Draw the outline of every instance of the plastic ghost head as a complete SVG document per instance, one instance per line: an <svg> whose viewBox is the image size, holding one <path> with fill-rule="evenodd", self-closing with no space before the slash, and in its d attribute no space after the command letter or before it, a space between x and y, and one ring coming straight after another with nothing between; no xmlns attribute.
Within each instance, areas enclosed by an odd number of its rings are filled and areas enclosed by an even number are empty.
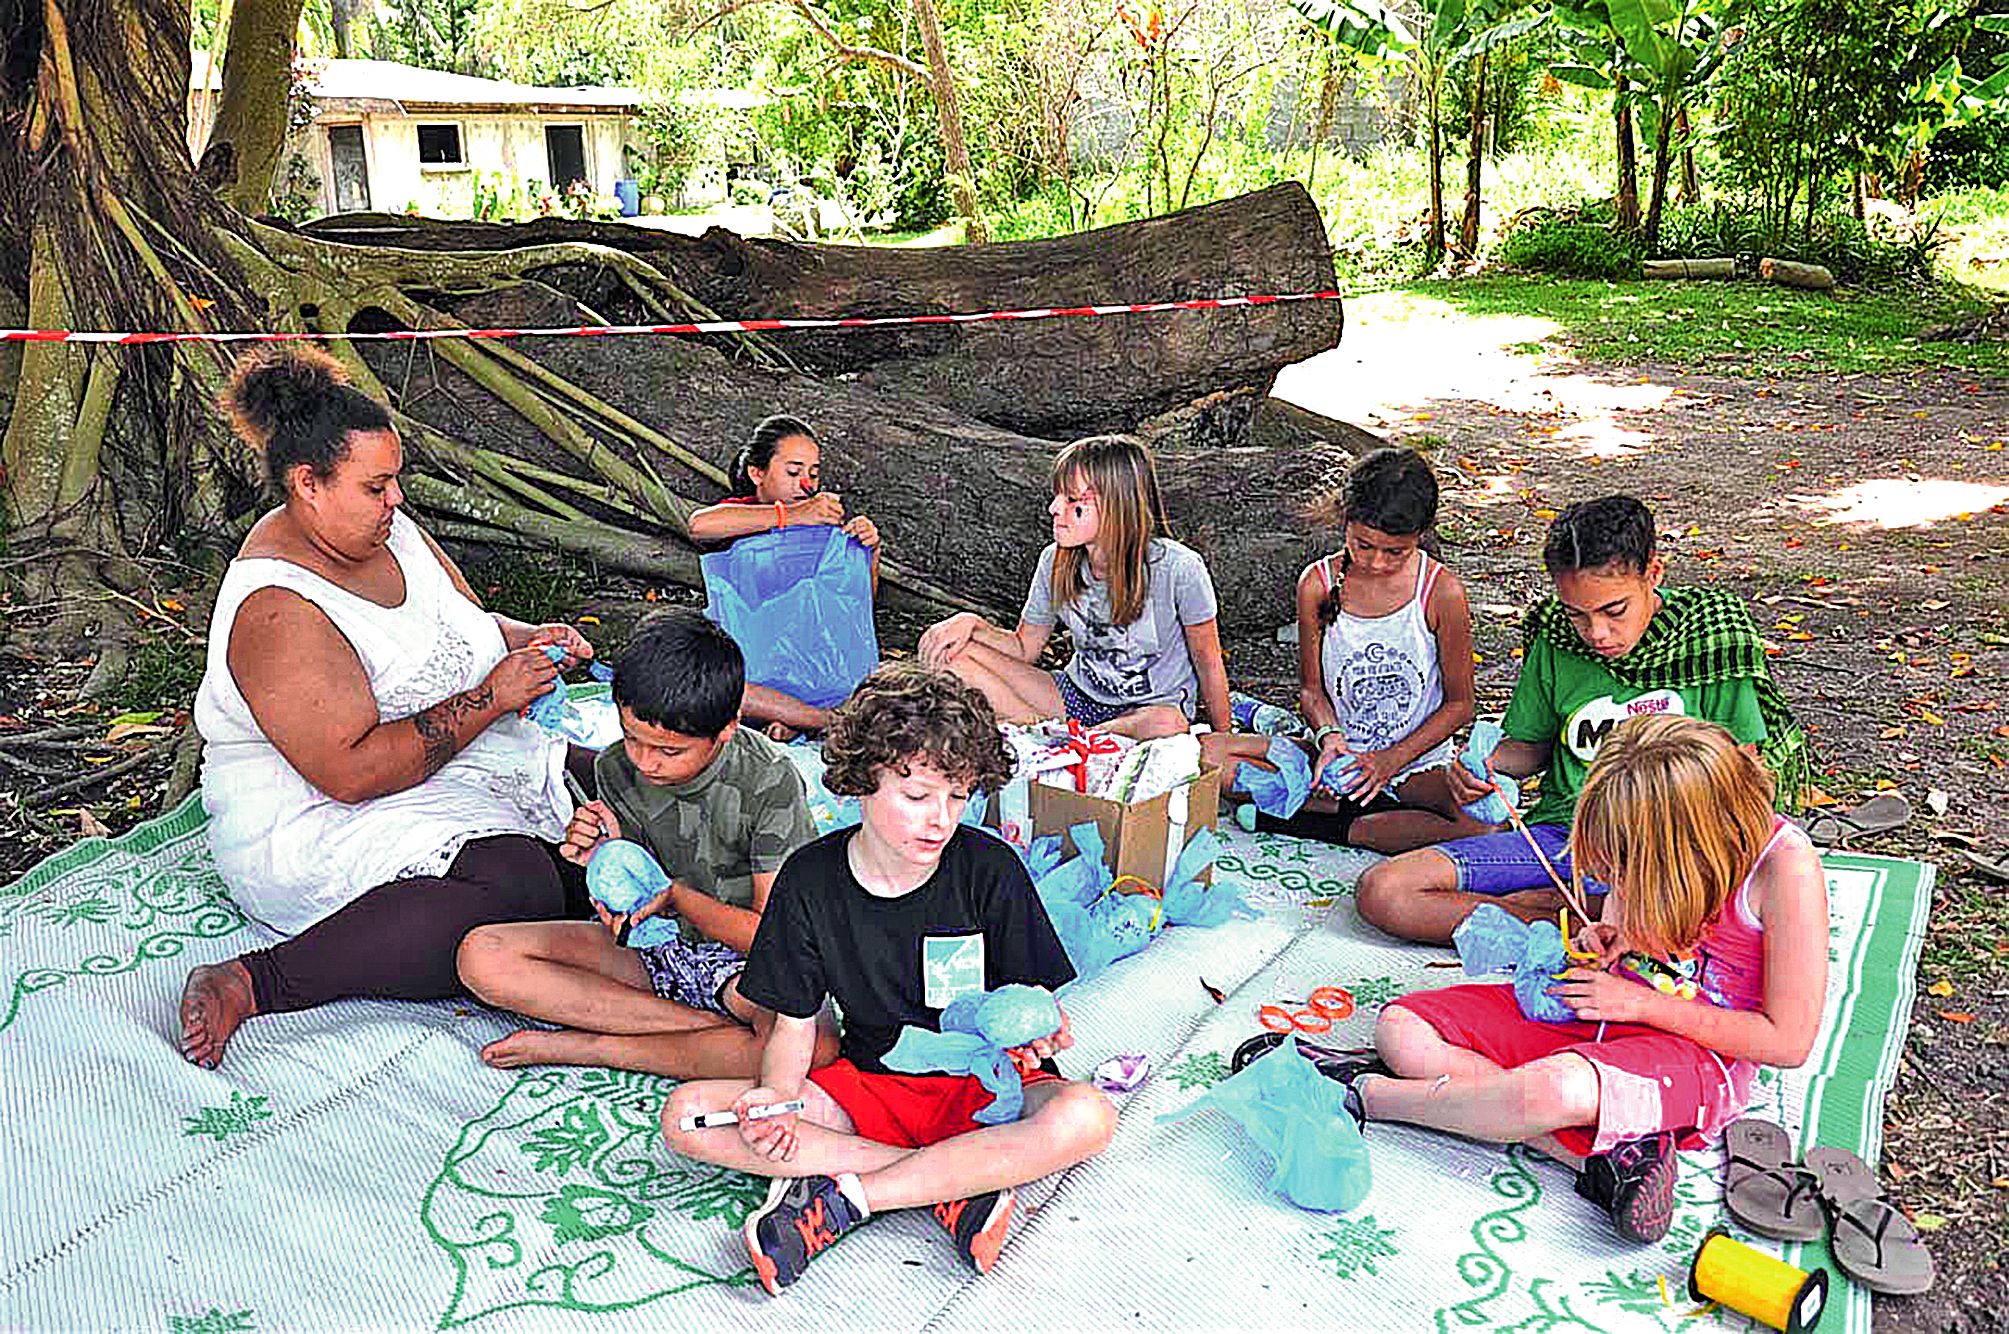
<svg viewBox="0 0 2009 1334"><path fill-rule="evenodd" d="M1547 990L1568 962L1559 926L1552 922L1523 923L1495 904L1481 904L1453 932L1453 941L1467 974L1477 976L1511 971L1514 994L1525 1017L1542 1022L1568 1022L1576 1017L1570 1006Z"/></svg>
<svg viewBox="0 0 2009 1334"><path fill-rule="evenodd" d="M629 840L609 840L597 846L587 866L586 881L589 894L614 914L632 913L662 892L671 881L649 850ZM634 924L627 940L631 948L654 947L672 942L679 935L675 919L658 914Z"/></svg>
<svg viewBox="0 0 2009 1334"><path fill-rule="evenodd" d="M1268 1186L1303 1209L1343 1212L1362 1202L1371 1187L1371 1170L1367 1150L1352 1115L1344 1109L1344 1087L1320 1074L1314 1064L1299 1053L1293 1036L1179 1111L1159 1116L1160 1124L1206 1110L1219 1110L1236 1121L1274 1165Z"/></svg>
<svg viewBox="0 0 2009 1334"><path fill-rule="evenodd" d="M973 1074L994 1096L993 1101L972 1115L983 1124L1000 1124L1018 1119L1023 1113L1023 1083L1009 1052L1058 1031L1062 1015L1050 992L1040 987L1010 983L995 990L961 997L942 1011L939 1031L908 1025L903 1027L893 1048L881 1059L888 1069L908 1073Z"/></svg>
<svg viewBox="0 0 2009 1334"><path fill-rule="evenodd" d="M1512 776L1487 773L1487 762L1504 737L1502 728L1495 722L1477 722L1458 761L1462 767L1478 781L1495 783L1500 790L1464 806L1463 810L1469 815L1488 824L1506 823L1520 803L1519 783Z"/></svg>

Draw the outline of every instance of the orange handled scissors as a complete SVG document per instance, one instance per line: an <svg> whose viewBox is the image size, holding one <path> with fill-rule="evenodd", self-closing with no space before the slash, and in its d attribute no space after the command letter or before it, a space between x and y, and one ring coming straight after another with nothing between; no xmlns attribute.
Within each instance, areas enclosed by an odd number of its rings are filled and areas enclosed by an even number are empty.
<svg viewBox="0 0 2009 1334"><path fill-rule="evenodd" d="M1264 1004L1257 1009L1257 1018L1262 1027L1271 1032L1325 1033L1331 1030L1334 1022L1346 1019L1354 1013L1355 1003L1350 993L1342 987L1329 985L1314 989L1300 1008L1292 1008L1295 1002Z"/></svg>

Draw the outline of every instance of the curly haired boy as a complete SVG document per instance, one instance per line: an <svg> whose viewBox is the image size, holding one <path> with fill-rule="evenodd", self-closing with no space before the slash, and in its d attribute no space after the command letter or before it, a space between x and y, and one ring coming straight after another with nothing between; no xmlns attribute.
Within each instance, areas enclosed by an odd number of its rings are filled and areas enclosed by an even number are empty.
<svg viewBox="0 0 2009 1334"><path fill-rule="evenodd" d="M894 1074L881 1063L905 1024L936 1028L942 1009L960 996L1017 982L1056 988L1072 979L1072 969L1020 860L1007 845L959 821L972 790L996 790L1010 765L990 704L950 674L909 663L877 669L832 717L825 741L826 786L860 799L862 824L817 839L791 856L779 872L739 984L743 996L777 1014L756 1081L718 1080L682 1084L671 1096L662 1118L669 1147L692 1158L775 1179L764 1204L747 1218L743 1233L754 1266L771 1295L795 1281L812 1258L876 1212L929 1206L968 1263L981 1274L996 1260L1015 1206L1014 1187L1072 1166L1102 1151L1114 1130L1116 1111L1095 1088L1038 1066L1072 1043L1067 1023L1023 1052L1025 1117L1016 1123L983 1127L973 1117L992 1097L974 1076ZM833 998L844 1018L840 1060L811 1071L818 1013ZM738 1125L683 1131L683 1118L728 1107L741 1115ZM797 1098L803 1111L752 1119L748 1110Z"/></svg>

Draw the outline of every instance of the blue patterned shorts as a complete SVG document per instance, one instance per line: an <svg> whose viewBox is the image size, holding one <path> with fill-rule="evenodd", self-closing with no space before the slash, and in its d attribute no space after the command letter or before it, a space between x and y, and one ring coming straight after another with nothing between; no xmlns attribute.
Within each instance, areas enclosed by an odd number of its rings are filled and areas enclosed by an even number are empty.
<svg viewBox="0 0 2009 1334"><path fill-rule="evenodd" d="M1056 670L1051 672L1059 693L1065 717L1077 721L1085 728L1098 727L1130 711L1132 706L1107 704L1089 697L1076 685L1064 670Z"/></svg>
<svg viewBox="0 0 2009 1334"><path fill-rule="evenodd" d="M665 945L638 948L636 952L657 995L695 1009L732 1017L723 998L726 986L744 970L746 957L727 945L713 941L687 941L680 938Z"/></svg>

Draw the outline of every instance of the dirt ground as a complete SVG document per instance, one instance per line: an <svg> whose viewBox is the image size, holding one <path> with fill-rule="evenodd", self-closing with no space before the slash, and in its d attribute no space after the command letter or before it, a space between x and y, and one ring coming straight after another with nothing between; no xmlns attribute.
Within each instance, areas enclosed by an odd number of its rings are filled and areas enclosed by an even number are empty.
<svg viewBox="0 0 2009 1334"><path fill-rule="evenodd" d="M1656 508L1672 582L1723 582L1749 597L1775 650L1774 667L1819 750L1822 790L1843 808L1880 787L1903 792L1917 812L1907 828L1858 843L1861 850L1922 858L1940 868L1908 1054L1888 1111L1883 1179L1924 1230L1941 1272L1931 1295L1878 1303L1879 1329L1922 1332L2002 1329L2009 1291L2003 1264L2009 1194L2009 888L1986 879L1962 854L2009 860L2009 385L1940 372L1760 380L1673 366L1584 366L1539 343L1550 332L1535 321L1439 316L1378 320L1373 309L1350 309L1346 347L1287 371L1278 394L1428 451L1445 479L1444 558L1466 580L1475 610L1482 710L1502 709L1514 677L1519 611L1544 590L1538 554L1547 518L1567 501L1624 489ZM0 876L12 876L84 831L121 830L157 811L173 758L169 731L186 717L186 681L149 707L168 710L106 740L116 710L70 703L82 666L0 660ZM1229 671L1237 687L1283 701L1295 693L1293 649L1263 635L1229 643ZM631 586L596 587L590 610L610 635L644 607ZM888 647L911 647L914 627L886 625ZM96 774L82 793L57 797L51 789ZM161 601L152 620L173 619L181 604Z"/></svg>

